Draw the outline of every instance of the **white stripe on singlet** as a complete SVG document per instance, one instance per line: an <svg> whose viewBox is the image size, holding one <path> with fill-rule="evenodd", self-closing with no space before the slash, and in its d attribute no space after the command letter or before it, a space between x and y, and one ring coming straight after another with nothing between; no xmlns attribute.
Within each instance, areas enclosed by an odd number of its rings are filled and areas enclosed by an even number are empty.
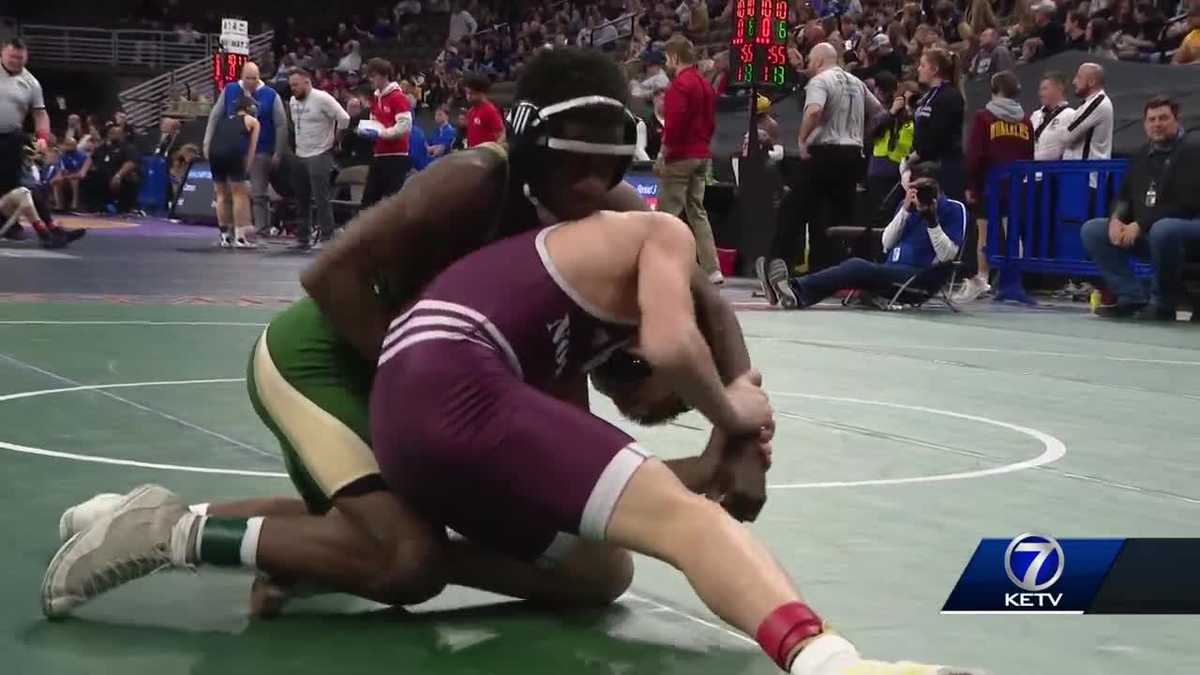
<svg viewBox="0 0 1200 675"><path fill-rule="evenodd" d="M485 347L494 351L495 346L477 337L459 332L430 330L416 332L403 339L382 354L377 365L383 365L401 351L408 347L425 341L434 340L468 341Z"/></svg>
<svg viewBox="0 0 1200 675"><path fill-rule="evenodd" d="M391 323L389 332L400 329L417 310L437 311L452 315L456 314L471 320L480 326L486 334L486 338L492 342L491 347L498 347L518 378L524 380L523 369L510 343L495 325L486 316L471 308L455 303L429 299L419 301L411 308ZM383 364L385 359L389 359L405 347L415 343L406 338L391 348L380 358L379 365ZM455 337L446 339L462 339L466 336L462 333L449 333Z"/></svg>
<svg viewBox="0 0 1200 675"><path fill-rule="evenodd" d="M385 351L392 344L405 335L412 333L416 329L431 327L474 329L478 327L477 323L445 315L430 315L412 318L404 324L391 331L385 338L382 347Z"/></svg>

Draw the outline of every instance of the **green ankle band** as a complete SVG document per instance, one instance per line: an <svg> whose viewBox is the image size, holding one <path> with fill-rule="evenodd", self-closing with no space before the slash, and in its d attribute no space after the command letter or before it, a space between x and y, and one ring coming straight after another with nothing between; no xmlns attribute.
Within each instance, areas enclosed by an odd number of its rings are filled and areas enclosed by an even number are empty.
<svg viewBox="0 0 1200 675"><path fill-rule="evenodd" d="M200 536L200 561L211 565L231 567L242 567L240 550L243 538L247 530L247 519L208 517L203 526Z"/></svg>

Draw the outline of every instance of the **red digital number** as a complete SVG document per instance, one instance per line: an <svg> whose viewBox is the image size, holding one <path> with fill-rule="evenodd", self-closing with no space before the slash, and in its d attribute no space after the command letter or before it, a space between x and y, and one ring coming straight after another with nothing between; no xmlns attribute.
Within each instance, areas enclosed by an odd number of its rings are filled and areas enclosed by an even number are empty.
<svg viewBox="0 0 1200 675"><path fill-rule="evenodd" d="M787 21L788 16L788 3L785 1L776 2L775 9L775 18Z"/></svg>
<svg viewBox="0 0 1200 675"><path fill-rule="evenodd" d="M781 65L785 63L787 54L786 53L786 48L781 45L773 45L768 48L767 55L768 63L771 65Z"/></svg>
<svg viewBox="0 0 1200 675"><path fill-rule="evenodd" d="M740 53L741 64L752 63L754 60L754 48L750 45L746 44L741 46Z"/></svg>

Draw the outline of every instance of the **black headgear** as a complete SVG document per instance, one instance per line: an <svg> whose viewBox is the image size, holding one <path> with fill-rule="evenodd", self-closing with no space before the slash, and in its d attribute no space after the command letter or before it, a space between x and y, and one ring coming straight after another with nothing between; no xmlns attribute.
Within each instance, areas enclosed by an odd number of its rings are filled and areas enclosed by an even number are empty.
<svg viewBox="0 0 1200 675"><path fill-rule="evenodd" d="M548 149L584 154L617 156L623 158L613 176L610 185L614 187L620 182L633 159L637 145L637 129L638 119L621 101L605 96L591 95L578 97L541 107L527 100L518 101L509 112L506 121L510 160L520 176L531 176L544 162L544 151ZM554 117L565 113L596 106L620 109L624 118L624 138L621 144L563 138L556 134L560 127Z"/></svg>

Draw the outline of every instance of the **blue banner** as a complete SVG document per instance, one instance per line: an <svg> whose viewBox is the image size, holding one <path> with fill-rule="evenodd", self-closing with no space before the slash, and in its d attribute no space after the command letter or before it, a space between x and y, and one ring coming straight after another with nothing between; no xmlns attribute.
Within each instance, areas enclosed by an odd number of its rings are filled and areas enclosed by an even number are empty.
<svg viewBox="0 0 1200 675"><path fill-rule="evenodd" d="M1045 535L1023 534L1013 539L985 539L981 541L943 608L943 613L1083 613L1088 609L1126 541L1122 539L1056 539Z"/></svg>

